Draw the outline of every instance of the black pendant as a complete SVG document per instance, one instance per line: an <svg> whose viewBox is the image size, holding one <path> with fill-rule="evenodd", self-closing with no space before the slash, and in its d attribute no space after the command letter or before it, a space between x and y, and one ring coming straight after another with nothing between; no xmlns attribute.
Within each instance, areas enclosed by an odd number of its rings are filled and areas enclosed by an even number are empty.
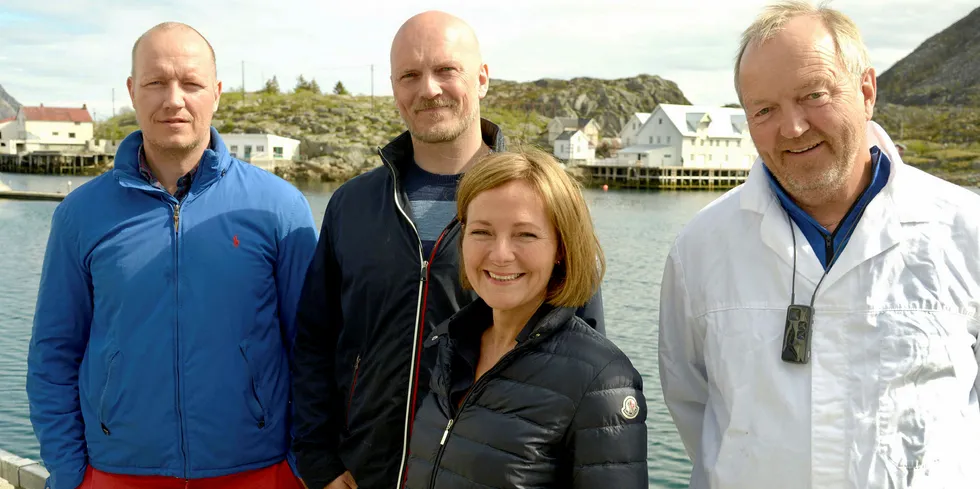
<svg viewBox="0 0 980 489"><path fill-rule="evenodd" d="M805 364L809 362L812 320L814 311L812 307L801 305L790 305L787 311L782 352L782 360L790 363Z"/></svg>

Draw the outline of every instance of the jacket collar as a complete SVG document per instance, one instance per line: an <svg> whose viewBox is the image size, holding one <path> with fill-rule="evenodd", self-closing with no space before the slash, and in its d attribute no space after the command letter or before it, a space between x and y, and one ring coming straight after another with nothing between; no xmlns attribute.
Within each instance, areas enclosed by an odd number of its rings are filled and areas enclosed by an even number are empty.
<svg viewBox="0 0 980 489"><path fill-rule="evenodd" d="M383 161L391 167L398 175L402 175L414 161L414 149L409 131L405 131L378 151ZM505 151L505 139L499 126L481 117L480 122L483 141L495 152Z"/></svg>
<svg viewBox="0 0 980 489"><path fill-rule="evenodd" d="M426 346L435 344L440 337L447 335L454 338L473 328L483 330L492 324L492 309L483 299L479 297L472 302L441 323L436 327L432 337L426 342ZM545 338L562 328L575 314L575 309L568 307L556 307L545 303L534 314L517 337L518 347L530 340L537 340Z"/></svg>
<svg viewBox="0 0 980 489"><path fill-rule="evenodd" d="M215 128L210 127L210 142L198 165L190 193L197 193L209 186L222 177L230 165L232 160L231 156L226 146ZM117 149L114 161L114 172L117 180L123 185L141 188L155 189L141 177L139 170L139 151L143 141L143 134L141 130L137 130L129 135L122 141Z"/></svg>
<svg viewBox="0 0 980 489"><path fill-rule="evenodd" d="M866 127L869 147L877 146L891 162L891 173L887 182L877 196L868 204L847 245L821 285L821 290L826 289L853 268L898 244L903 237L902 223L931 221L941 214L927 204L923 206L915 196L919 171L904 165L890 136L876 123L870 120ZM800 276L815 284L819 282L824 273L822 264L797 228L790 225L788 217L768 182L760 157L756 161L739 196L741 210L760 215L760 239L787 264L792 265L794 249L790 232L796 233L797 268Z"/></svg>

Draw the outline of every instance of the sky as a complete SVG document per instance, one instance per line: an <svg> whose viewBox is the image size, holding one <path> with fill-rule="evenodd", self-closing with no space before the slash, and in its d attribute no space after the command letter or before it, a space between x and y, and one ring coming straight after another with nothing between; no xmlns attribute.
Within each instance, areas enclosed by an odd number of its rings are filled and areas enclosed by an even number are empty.
<svg viewBox="0 0 980 489"><path fill-rule="evenodd" d="M126 87L132 43L146 30L163 21L180 21L195 27L211 42L216 52L218 73L226 92L244 85L247 91L258 89L275 74L283 90L294 88L298 76L315 79L326 92L339 81L355 94L391 95L389 61L390 43L399 26L413 14L432 9L447 11L467 21L477 33L493 86L493 78L520 81L584 76L611 79L651 73L676 82L692 104L720 105L737 101L732 82L732 64L740 34L768 0L514 0L470 1L368 0L339 2L327 0L0 0L0 85L21 104L75 107L85 103L98 121L131 105ZM829 4L853 18L861 30L874 66L880 74L929 38L978 7L977 0L836 0Z"/></svg>

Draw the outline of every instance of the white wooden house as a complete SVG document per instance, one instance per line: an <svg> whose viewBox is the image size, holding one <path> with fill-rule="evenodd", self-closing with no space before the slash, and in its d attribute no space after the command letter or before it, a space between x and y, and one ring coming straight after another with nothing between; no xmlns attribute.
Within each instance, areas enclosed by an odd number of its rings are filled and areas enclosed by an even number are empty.
<svg viewBox="0 0 980 489"><path fill-rule="evenodd" d="M595 148L583 131L579 130L573 131L565 131L556 138L554 142L554 155L560 160L571 166L582 164L591 164L595 159Z"/></svg>
<svg viewBox="0 0 980 489"><path fill-rule="evenodd" d="M617 158L621 164L657 167L664 166L677 166L703 168L749 169L758 155L749 133L744 110L737 108L664 104L660 104L650 115L634 136L633 144L625 145L619 152Z"/></svg>
<svg viewBox="0 0 980 489"><path fill-rule="evenodd" d="M553 144L559 136L567 131L572 131L581 130L594 147L598 145L599 141L600 129L594 119L588 118L566 117L554 117L549 123L547 127L548 131L548 140L549 144Z"/></svg>
<svg viewBox="0 0 980 489"><path fill-rule="evenodd" d="M5 122L0 129L0 153L9 154L20 154L38 151L82 152L87 150L94 135L94 122L85 104L80 108L46 107L42 104L36 107L22 106L14 118Z"/></svg>

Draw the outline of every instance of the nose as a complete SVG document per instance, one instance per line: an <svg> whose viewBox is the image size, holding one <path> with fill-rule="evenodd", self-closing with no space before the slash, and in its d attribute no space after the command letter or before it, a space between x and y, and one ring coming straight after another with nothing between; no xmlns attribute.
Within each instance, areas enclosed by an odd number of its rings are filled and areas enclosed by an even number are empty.
<svg viewBox="0 0 980 489"><path fill-rule="evenodd" d="M165 108L172 109L179 109L184 108L185 104L184 98L185 93L178 81L173 81L167 85L165 100Z"/></svg>
<svg viewBox="0 0 980 489"><path fill-rule="evenodd" d="M503 264L514 260L515 256L510 238L507 236L498 236L494 242L489 258L494 264Z"/></svg>
<svg viewBox="0 0 980 489"><path fill-rule="evenodd" d="M805 110L798 105L794 104L782 110L783 118L780 125L781 135L787 139L795 139L801 137L805 132L809 130L809 124L807 120Z"/></svg>
<svg viewBox="0 0 980 489"><path fill-rule="evenodd" d="M433 99L442 94L441 86L439 80L434 76L428 74L423 77L420 96L427 99Z"/></svg>

